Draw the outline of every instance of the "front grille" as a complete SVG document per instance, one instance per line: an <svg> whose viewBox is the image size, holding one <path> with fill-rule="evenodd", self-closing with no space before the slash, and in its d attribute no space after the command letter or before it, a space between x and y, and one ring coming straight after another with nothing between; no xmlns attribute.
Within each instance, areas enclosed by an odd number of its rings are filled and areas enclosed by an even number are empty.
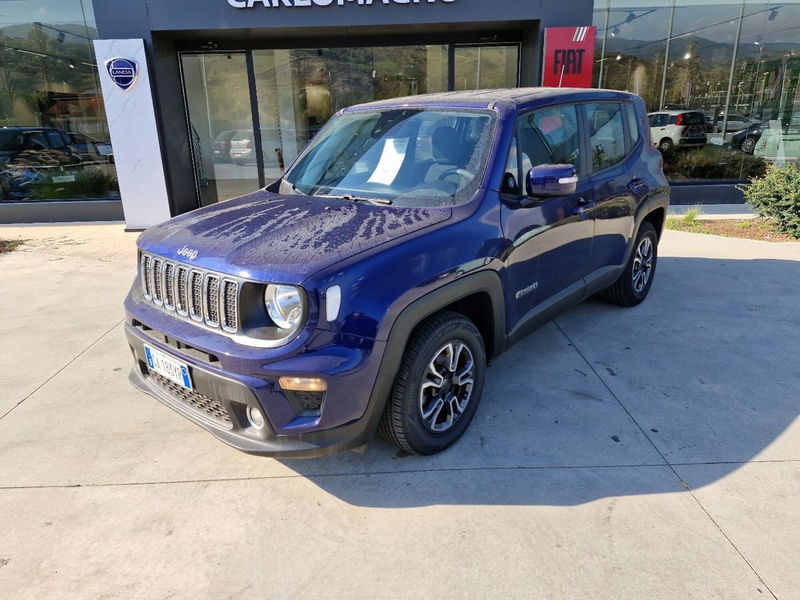
<svg viewBox="0 0 800 600"><path fill-rule="evenodd" d="M155 303L159 305L163 303L163 289L162 285L163 275L162 269L163 265L163 260L155 258L152 261L153 274L152 278L153 286L153 296Z"/></svg>
<svg viewBox="0 0 800 600"><path fill-rule="evenodd" d="M224 310L223 317L222 326L229 331L236 331L238 328L238 314L234 309L236 305L236 298L238 294L238 285L235 281L225 280L223 284L223 306Z"/></svg>
<svg viewBox="0 0 800 600"><path fill-rule="evenodd" d="M219 326L219 295L220 289L218 277L211 275L206 275L205 295L204 297L206 304L206 323L213 327Z"/></svg>
<svg viewBox="0 0 800 600"><path fill-rule="evenodd" d="M177 269L177 299L176 308L179 313L186 316L188 313L188 295L187 291L188 283L188 275L189 271L186 267L178 266Z"/></svg>
<svg viewBox="0 0 800 600"><path fill-rule="evenodd" d="M231 419L226 409L219 401L192 390L189 390L177 384L148 368L147 371L147 378L154 382L160 387L171 393L171 396L199 413L208 417L224 427L231 429L232 425Z"/></svg>
<svg viewBox="0 0 800 600"><path fill-rule="evenodd" d="M174 310L175 308L174 295L175 297L174 275L176 267L174 263L166 263L164 270L164 285L165 289L164 298L164 306L170 310Z"/></svg>
<svg viewBox="0 0 800 600"><path fill-rule="evenodd" d="M195 269L187 265L150 255L143 255L141 262L141 279L145 299L165 311L177 314L203 324L212 329L222 329L229 333L238 333L240 321L239 314L239 301L240 285L238 281L208 271Z"/></svg>

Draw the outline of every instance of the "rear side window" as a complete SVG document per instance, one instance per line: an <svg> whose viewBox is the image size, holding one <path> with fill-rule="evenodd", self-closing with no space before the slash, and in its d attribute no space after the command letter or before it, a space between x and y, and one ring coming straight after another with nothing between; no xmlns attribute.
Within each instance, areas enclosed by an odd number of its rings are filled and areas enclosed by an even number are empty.
<svg viewBox="0 0 800 600"><path fill-rule="evenodd" d="M599 170L616 164L622 160L626 154L622 107L619 103L602 102L604 103L587 103L585 106L589 130L590 143L592 154L592 164L593 170Z"/></svg>
<svg viewBox="0 0 800 600"><path fill-rule="evenodd" d="M632 148L638 141L640 136L638 120L636 114L635 106L630 103L626 103L623 105L627 120L628 128L628 136L629 148Z"/></svg>

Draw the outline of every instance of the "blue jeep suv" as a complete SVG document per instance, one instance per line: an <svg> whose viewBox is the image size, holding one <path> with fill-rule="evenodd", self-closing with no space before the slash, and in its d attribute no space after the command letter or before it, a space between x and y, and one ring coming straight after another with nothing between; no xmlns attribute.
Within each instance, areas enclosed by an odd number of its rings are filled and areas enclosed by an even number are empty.
<svg viewBox="0 0 800 600"><path fill-rule="evenodd" d="M562 310L597 292L621 306L633 306L644 300L652 284L669 195L659 152L651 146L645 106L638 96L616 91L535 88L443 93L375 102L340 110L310 142L280 180L252 194L184 214L147 230L139 237L139 273L126 300L126 333L135 361L131 382L239 450L262 455L315 456L363 446L377 429L406 452L429 455L448 447L462 435L476 412L486 377L487 362Z"/></svg>

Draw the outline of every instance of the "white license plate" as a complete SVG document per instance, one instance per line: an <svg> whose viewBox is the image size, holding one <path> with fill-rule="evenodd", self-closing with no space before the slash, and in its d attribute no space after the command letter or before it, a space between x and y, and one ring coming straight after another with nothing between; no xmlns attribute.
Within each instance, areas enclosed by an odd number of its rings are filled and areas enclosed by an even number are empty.
<svg viewBox="0 0 800 600"><path fill-rule="evenodd" d="M144 345L144 348L148 367L157 373L185 388L191 390L193 389L188 367L187 365L160 351Z"/></svg>

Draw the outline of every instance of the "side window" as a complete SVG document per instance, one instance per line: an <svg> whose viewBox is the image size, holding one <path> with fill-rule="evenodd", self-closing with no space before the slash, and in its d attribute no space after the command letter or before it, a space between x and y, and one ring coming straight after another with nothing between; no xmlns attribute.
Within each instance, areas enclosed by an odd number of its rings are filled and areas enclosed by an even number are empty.
<svg viewBox="0 0 800 600"><path fill-rule="evenodd" d="M625 111L628 127L629 139L628 137L629 148L632 148L638 141L640 137L639 125L636 113L635 106L631 103L627 102L623 105Z"/></svg>
<svg viewBox="0 0 800 600"><path fill-rule="evenodd" d="M560 105L546 108L522 115L517 122L517 139L520 167L520 175L523 182L532 167L543 164L566 163L579 167L581 142L578 130L577 108L573 105ZM523 183L520 189L524 189Z"/></svg>
<svg viewBox="0 0 800 600"><path fill-rule="evenodd" d="M658 125L659 115L657 114L649 114L648 117L649 127L654 127Z"/></svg>
<svg viewBox="0 0 800 600"><path fill-rule="evenodd" d="M25 145L26 149L37 150L46 150L48 147L47 139L45 136L44 132L38 131L25 133L26 139Z"/></svg>
<svg viewBox="0 0 800 600"><path fill-rule="evenodd" d="M621 104L604 102L602 103L589 103L585 105L589 128L590 144L592 152L592 162L593 170L597 170L614 165L624 158L626 152L622 110Z"/></svg>

